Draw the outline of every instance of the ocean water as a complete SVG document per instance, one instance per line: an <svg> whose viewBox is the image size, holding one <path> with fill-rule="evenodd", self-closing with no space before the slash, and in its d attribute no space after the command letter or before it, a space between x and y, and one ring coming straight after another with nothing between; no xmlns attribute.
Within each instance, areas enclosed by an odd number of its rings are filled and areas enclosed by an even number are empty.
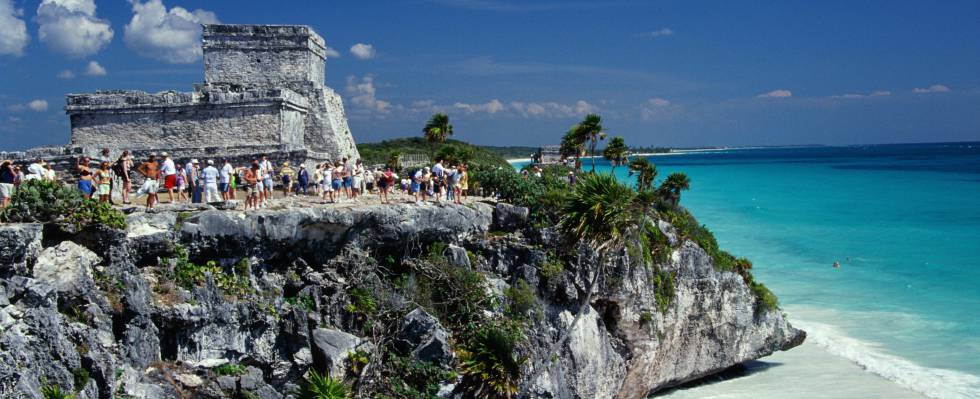
<svg viewBox="0 0 980 399"><path fill-rule="evenodd" d="M667 397L897 397L980 398L980 143L953 143L845 147L769 148L693 152L649 157L657 166L660 178L678 170L689 174L692 189L682 195L682 203L713 231L724 250L753 260L755 276L776 293L791 322L809 333L805 346L752 364L746 377L667 393ZM632 180L622 166L615 171L620 180ZM610 166L603 161L597 169L608 172ZM839 270L831 267L836 260L842 264Z"/></svg>

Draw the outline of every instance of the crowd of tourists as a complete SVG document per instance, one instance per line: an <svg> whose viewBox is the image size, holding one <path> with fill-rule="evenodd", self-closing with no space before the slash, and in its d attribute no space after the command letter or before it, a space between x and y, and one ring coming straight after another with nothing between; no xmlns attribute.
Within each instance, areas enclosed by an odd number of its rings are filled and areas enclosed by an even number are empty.
<svg viewBox="0 0 980 399"><path fill-rule="evenodd" d="M137 162L128 150L111 159L109 149L104 149L98 158L80 157L74 166L77 188L84 197L113 204L113 193L117 193L123 204L130 204L132 197L146 197L146 208L151 209L160 202L160 196L165 194L170 203L208 203L244 199L245 210L261 209L270 205L274 197L274 190L281 190L281 197L303 196L313 202L326 203L360 202L362 195L377 195L380 202L387 205L397 194L420 205L428 202L449 202L460 204L469 193L469 175L465 164L447 165L440 159L430 166L421 166L402 176L390 167L366 167L361 160L344 159L313 165L309 170L305 164L294 166L287 161L278 166L265 155L256 158L244 166L232 164L230 159L208 159L203 162L197 159L175 160L167 152L152 153L143 161ZM0 162L0 206L6 206L18 186L25 181L34 179L57 180L53 167L38 158L24 170L10 160ZM134 179L141 176L142 185L133 193Z"/></svg>

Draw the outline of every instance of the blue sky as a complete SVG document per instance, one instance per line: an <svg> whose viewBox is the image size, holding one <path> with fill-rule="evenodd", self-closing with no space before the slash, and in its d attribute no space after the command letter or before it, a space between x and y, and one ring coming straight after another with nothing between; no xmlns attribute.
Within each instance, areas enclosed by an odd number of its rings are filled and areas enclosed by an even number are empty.
<svg viewBox="0 0 980 399"><path fill-rule="evenodd" d="M739 145L842 144L980 140L980 1L816 1L692 2L674 1L530 2L479 0L317 2L311 1L244 2L238 1L0 0L0 150L68 143L68 121L62 110L65 94L103 89L188 90L204 77L199 55L199 22L305 24L314 27L336 53L327 60L327 83L343 96L355 139L363 142L417 134L431 112L446 111L454 123L457 138L481 144L534 145L557 142L563 132L589 111L603 115L607 131L637 145L704 146Z"/></svg>

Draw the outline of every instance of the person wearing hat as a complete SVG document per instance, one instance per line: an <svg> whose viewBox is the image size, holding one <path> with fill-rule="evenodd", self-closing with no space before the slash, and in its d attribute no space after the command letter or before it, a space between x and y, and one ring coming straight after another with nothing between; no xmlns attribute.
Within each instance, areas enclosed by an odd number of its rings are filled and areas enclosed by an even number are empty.
<svg viewBox="0 0 980 399"><path fill-rule="evenodd" d="M174 203L174 190L177 186L177 169L175 164L167 152L162 152L161 156L163 160L160 166L160 171L163 176L164 182L164 187L168 192L170 203Z"/></svg>
<svg viewBox="0 0 980 399"><path fill-rule="evenodd" d="M300 190L304 195L308 194L307 189L308 191L310 177L309 173L303 164L300 164L298 173L297 174L297 194Z"/></svg>
<svg viewBox="0 0 980 399"><path fill-rule="evenodd" d="M187 177L188 186L191 193L191 203L202 203L204 191L203 188L203 183L201 182L200 175L201 170L199 159L193 159L185 165L185 173Z"/></svg>
<svg viewBox="0 0 980 399"><path fill-rule="evenodd" d="M284 197L288 197L292 191L292 183L295 177L296 173L294 169L290 167L290 163L288 161L284 161L280 173L282 183L283 195Z"/></svg>
<svg viewBox="0 0 980 399"><path fill-rule="evenodd" d="M218 187L218 183L220 172L214 165L214 161L209 159L207 162L207 167L204 168L201 173L202 180L204 184L205 198L207 203L217 202L222 200Z"/></svg>

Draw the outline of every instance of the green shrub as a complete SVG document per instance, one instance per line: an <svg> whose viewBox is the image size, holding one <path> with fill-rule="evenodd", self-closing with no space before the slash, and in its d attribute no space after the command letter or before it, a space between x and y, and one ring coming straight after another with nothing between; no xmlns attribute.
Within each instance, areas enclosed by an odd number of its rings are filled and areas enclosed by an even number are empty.
<svg viewBox="0 0 980 399"><path fill-rule="evenodd" d="M401 398L436 398L441 384L456 377L455 373L446 370L430 362L415 360L409 357L401 357L389 352L386 362L379 364L383 369L384 382L381 386L382 391L376 394L384 393L389 395L378 395L377 397L387 396Z"/></svg>
<svg viewBox="0 0 980 399"><path fill-rule="evenodd" d="M763 284L755 281L751 274L749 274L746 282L756 299L756 310L766 312L773 311L779 309L778 298Z"/></svg>
<svg viewBox="0 0 980 399"><path fill-rule="evenodd" d="M537 299L533 290L528 283L523 279L519 279L515 285L508 287L505 291L505 296L507 300L508 309L508 313L513 316L522 317L527 315L536 305Z"/></svg>
<svg viewBox="0 0 980 399"><path fill-rule="evenodd" d="M559 276L564 270L564 266L560 259L550 253L549 253L545 261L540 265L539 270L540 275L547 280L553 280Z"/></svg>
<svg viewBox="0 0 980 399"><path fill-rule="evenodd" d="M366 318L374 315L377 310L377 302L372 293L372 291L362 287L355 287L349 291L350 301L345 307L345 310L360 317Z"/></svg>
<svg viewBox="0 0 980 399"><path fill-rule="evenodd" d="M246 374L246 368L240 364L232 363L226 363L215 367L211 369L215 374L222 376L238 376Z"/></svg>
<svg viewBox="0 0 980 399"><path fill-rule="evenodd" d="M359 375L360 373L368 363L370 359L369 353L365 351L360 350L356 350L349 353L347 358L348 368L349 373L353 375Z"/></svg>
<svg viewBox="0 0 980 399"><path fill-rule="evenodd" d="M643 311L640 316L639 321L640 325L645 325L653 321L653 315L651 312L647 311Z"/></svg>
<svg viewBox="0 0 980 399"><path fill-rule="evenodd" d="M304 399L345 399L351 396L348 387L340 381L335 380L328 375L321 375L315 370L310 370L308 379L303 382L300 395Z"/></svg>
<svg viewBox="0 0 980 399"><path fill-rule="evenodd" d="M11 199L10 205L0 211L0 221L11 222L59 223L78 230L90 225L103 225L111 228L122 229L126 228L126 220L123 214L108 204L89 199L85 199L77 189L57 182L44 180L29 180L20 185Z"/></svg>
<svg viewBox="0 0 980 399"><path fill-rule="evenodd" d="M651 283L654 287L654 291L657 308L661 313L665 313L673 301L675 296L675 290L674 277L673 273L657 269L651 276Z"/></svg>
<svg viewBox="0 0 980 399"><path fill-rule="evenodd" d="M481 397L485 398L504 397L511 397L516 395L521 374L521 365L527 360L515 358L515 353L520 336L515 333L494 325L488 325L478 329L470 338L463 343L463 348L458 351L460 362L460 369L463 376L458 388L468 397Z"/></svg>
<svg viewBox="0 0 980 399"><path fill-rule="evenodd" d="M297 295L299 296L285 298L286 302L293 306L299 306L309 311L315 310L315 301L309 294Z"/></svg>
<svg viewBox="0 0 980 399"><path fill-rule="evenodd" d="M56 385L46 385L41 388L41 392L44 398L45 399L75 399L77 394L65 391L62 391L60 387Z"/></svg>
<svg viewBox="0 0 980 399"><path fill-rule="evenodd" d="M90 378L90 374L88 370L84 368L80 367L72 370L74 386L76 390L80 391L86 386Z"/></svg>
<svg viewBox="0 0 980 399"><path fill-rule="evenodd" d="M225 295L233 297L243 297L254 293L248 275L236 275L224 272L223 268L214 261L208 261L203 265L195 264L189 260L187 250L179 245L175 249L174 267L172 271L162 270L163 277L170 278L180 287L190 290L205 283L208 275L212 276L217 286ZM171 260L164 258L163 263L168 264Z"/></svg>

